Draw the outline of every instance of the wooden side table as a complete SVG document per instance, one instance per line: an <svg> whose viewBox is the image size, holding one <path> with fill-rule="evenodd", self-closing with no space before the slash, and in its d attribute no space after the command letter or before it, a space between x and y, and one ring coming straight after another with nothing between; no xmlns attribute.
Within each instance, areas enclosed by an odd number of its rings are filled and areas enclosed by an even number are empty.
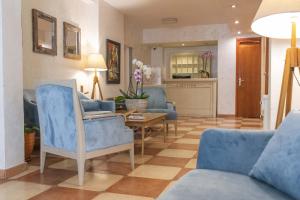
<svg viewBox="0 0 300 200"><path fill-rule="evenodd" d="M126 121L126 125L130 127L136 127L141 128L141 132L142 136L141 140L142 146L141 154L143 157L144 153L144 147L145 133L145 129L150 127L154 125L162 123L163 125L163 129L164 143L166 140L166 113L143 113L144 117L144 119L142 120L135 120L127 119Z"/></svg>

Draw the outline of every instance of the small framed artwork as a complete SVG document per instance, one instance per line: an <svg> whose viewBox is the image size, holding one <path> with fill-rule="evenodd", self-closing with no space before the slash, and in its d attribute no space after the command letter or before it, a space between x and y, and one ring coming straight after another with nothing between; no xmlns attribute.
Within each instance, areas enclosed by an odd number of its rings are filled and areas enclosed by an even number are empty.
<svg viewBox="0 0 300 200"><path fill-rule="evenodd" d="M80 60L81 58L81 29L78 27L73 25L66 22L64 22L63 25L63 39L64 53L64 57L67 58L71 59Z"/></svg>
<svg viewBox="0 0 300 200"><path fill-rule="evenodd" d="M107 69L108 67L106 79L107 84L120 84L120 71L121 45L120 43L107 39L106 44L106 55Z"/></svg>
<svg viewBox="0 0 300 200"><path fill-rule="evenodd" d="M56 56L57 54L57 19L36 9L32 9L32 17L33 39L33 51L37 53L46 54Z"/></svg>

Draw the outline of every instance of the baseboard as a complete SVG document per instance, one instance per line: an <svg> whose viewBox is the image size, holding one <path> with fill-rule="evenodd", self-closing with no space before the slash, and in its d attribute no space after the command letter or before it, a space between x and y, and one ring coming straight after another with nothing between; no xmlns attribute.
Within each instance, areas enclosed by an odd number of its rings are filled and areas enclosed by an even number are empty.
<svg viewBox="0 0 300 200"><path fill-rule="evenodd" d="M0 179L7 179L16 175L26 170L27 168L27 163L23 163L19 165L8 169L3 169L5 170L0 169Z"/></svg>
<svg viewBox="0 0 300 200"><path fill-rule="evenodd" d="M234 115L230 114L232 115L226 114L218 114L217 117L220 118L234 118L237 116L233 114Z"/></svg>

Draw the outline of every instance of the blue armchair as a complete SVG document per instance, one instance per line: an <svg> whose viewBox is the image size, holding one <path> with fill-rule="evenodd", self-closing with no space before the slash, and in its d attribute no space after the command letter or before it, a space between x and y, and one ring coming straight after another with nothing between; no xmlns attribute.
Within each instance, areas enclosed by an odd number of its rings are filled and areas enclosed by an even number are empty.
<svg viewBox="0 0 300 200"><path fill-rule="evenodd" d="M145 87L144 90L145 94L149 95L148 101L148 105L146 111L146 112L159 113L167 113L167 129L168 131L169 124L174 124L175 130L175 135L177 135L177 114L176 110L175 103L169 102L167 100L166 94L164 89L161 87Z"/></svg>
<svg viewBox="0 0 300 200"><path fill-rule="evenodd" d="M83 185L84 181L84 177L85 161L92 158L118 152L129 150L132 169L134 168L134 142L132 130L125 126L124 118L122 116L110 113L110 114L85 117L81 107L80 102L76 88L76 81L67 81L56 83L43 85L38 88L36 93L41 133L41 163L40 167L41 173L43 173L46 155L46 153L50 153L66 157L77 160L78 170L79 185Z"/></svg>
<svg viewBox="0 0 300 200"><path fill-rule="evenodd" d="M214 129L209 129L202 134L197 163L197 169L190 172L180 179L169 189L158 198L158 200L194 200L198 199L213 200L256 200L260 199L267 200L293 200L289 196L264 183L249 177L248 174L258 159L274 133L273 131L248 131L236 130Z"/></svg>

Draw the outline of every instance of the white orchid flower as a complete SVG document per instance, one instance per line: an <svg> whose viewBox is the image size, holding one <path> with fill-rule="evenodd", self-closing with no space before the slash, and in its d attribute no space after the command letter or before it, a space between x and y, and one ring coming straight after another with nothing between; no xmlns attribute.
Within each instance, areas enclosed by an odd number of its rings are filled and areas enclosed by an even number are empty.
<svg viewBox="0 0 300 200"><path fill-rule="evenodd" d="M139 61L137 61L136 64L140 69L143 65L143 62Z"/></svg>
<svg viewBox="0 0 300 200"><path fill-rule="evenodd" d="M152 71L151 67L148 67L147 65L147 67L143 69L143 72L146 78L146 79L150 79L151 77Z"/></svg>
<svg viewBox="0 0 300 200"><path fill-rule="evenodd" d="M138 60L135 58L132 60L132 64L135 65L136 65L136 64Z"/></svg>

